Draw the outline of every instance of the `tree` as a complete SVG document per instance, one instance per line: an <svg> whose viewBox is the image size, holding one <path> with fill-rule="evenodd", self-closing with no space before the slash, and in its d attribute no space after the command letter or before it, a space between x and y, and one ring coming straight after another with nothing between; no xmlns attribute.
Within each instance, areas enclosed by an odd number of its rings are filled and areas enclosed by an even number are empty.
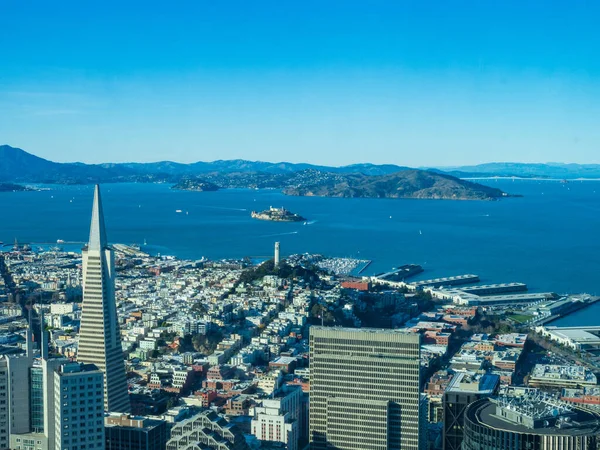
<svg viewBox="0 0 600 450"><path fill-rule="evenodd" d="M205 335L197 334L192 336L192 344L195 350L207 355L214 353L219 343L223 338L223 333L219 330L212 330Z"/></svg>

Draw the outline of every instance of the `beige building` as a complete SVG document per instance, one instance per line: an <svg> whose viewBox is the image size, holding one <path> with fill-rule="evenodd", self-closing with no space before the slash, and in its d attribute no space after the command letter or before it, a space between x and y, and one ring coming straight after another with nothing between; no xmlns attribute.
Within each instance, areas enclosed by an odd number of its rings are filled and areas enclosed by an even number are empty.
<svg viewBox="0 0 600 450"><path fill-rule="evenodd" d="M424 448L426 410L420 395L420 335L401 330L383 329L360 329L312 326L310 330L310 371L311 377L309 433L311 450L324 450L330 448L341 450L385 450L389 449L418 450Z"/></svg>
<svg viewBox="0 0 600 450"><path fill-rule="evenodd" d="M254 416L251 423L251 428L252 434L262 441L269 442L278 442L286 444L287 450L298 450L298 444L300 439L301 427L301 417L302 391L300 386L287 386L271 398L262 400L260 405L254 408Z"/></svg>

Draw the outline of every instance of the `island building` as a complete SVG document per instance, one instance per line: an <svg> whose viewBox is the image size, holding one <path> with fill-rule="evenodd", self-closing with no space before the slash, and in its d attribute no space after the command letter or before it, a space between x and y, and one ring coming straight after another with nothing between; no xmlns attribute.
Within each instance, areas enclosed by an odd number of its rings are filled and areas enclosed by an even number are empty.
<svg viewBox="0 0 600 450"><path fill-rule="evenodd" d="M443 395L443 450L461 450L461 446L463 438L464 417L464 413L468 405L477 400L495 395L499 389L500 383L500 376L492 374L483 374L471 375L465 372L459 372L454 375L448 384Z"/></svg>
<svg viewBox="0 0 600 450"><path fill-rule="evenodd" d="M251 217L256 219L263 220L277 221L292 222L296 222L305 221L305 218L289 211L282 207L280 208L272 207L272 205L269 209L261 212L253 211L251 213Z"/></svg>
<svg viewBox="0 0 600 450"><path fill-rule="evenodd" d="M309 438L311 450L340 449L366 450L387 449L422 450L426 442L425 424L427 411L424 399L420 394L420 335L403 330L389 329L360 329L314 326L310 330L310 386Z"/></svg>
<svg viewBox="0 0 600 450"><path fill-rule="evenodd" d="M115 300L115 271L114 252L107 242L100 191L97 184L95 187L89 240L88 245L82 249L83 269L83 299L77 360L89 364L94 364L104 372L104 391L105 411L129 413L130 407L123 354Z"/></svg>
<svg viewBox="0 0 600 450"><path fill-rule="evenodd" d="M279 266L280 260L280 242L275 242L274 251L274 265L275 267Z"/></svg>
<svg viewBox="0 0 600 450"><path fill-rule="evenodd" d="M462 450L597 450L600 440L600 414L591 410L567 404L535 391L527 395L516 397L501 397L497 399L484 398L476 401L466 408L464 422L464 438L462 444Z"/></svg>

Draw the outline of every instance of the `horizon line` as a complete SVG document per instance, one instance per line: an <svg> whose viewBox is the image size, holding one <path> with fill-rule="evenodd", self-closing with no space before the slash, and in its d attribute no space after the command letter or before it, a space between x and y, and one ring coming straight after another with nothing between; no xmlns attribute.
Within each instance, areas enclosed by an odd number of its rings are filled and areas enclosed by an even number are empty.
<svg viewBox="0 0 600 450"><path fill-rule="evenodd" d="M550 161L542 162L501 161L495 160L478 163L471 163L459 165L423 165L415 167L397 163L387 162L383 163L359 162L341 165L331 165L320 163L307 162L277 161L255 160L239 158L208 160L198 160L190 162L181 162L172 160L140 161L106 162L94 163L80 161L59 161L47 159L30 152L19 147L14 147L9 144L0 144L0 147L8 147L13 149L20 150L30 155L53 163L62 164L79 164L94 165L98 166L110 164L118 165L135 164L148 164L171 163L182 165L191 165L199 163L214 164L212 163L223 162L240 161L254 163L263 163L275 165L282 164L305 165L319 166L333 168L344 168L359 165L384 166L395 166L421 170L434 169L443 169L454 170L467 167L474 167L491 164L510 164L533 165L541 164L548 165L567 165L590 166L600 166L600 163L587 163L565 162Z"/></svg>

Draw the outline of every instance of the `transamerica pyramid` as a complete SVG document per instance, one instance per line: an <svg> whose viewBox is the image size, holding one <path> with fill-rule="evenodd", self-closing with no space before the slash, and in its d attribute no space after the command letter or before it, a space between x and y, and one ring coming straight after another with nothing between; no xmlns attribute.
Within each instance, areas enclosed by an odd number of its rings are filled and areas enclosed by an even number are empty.
<svg viewBox="0 0 600 450"><path fill-rule="evenodd" d="M99 185L95 185L90 233L88 245L82 249L83 267L83 301L77 361L94 364L104 372L104 393L105 411L128 413L130 409L123 354L117 317L115 298L115 275L114 252L107 242Z"/></svg>

